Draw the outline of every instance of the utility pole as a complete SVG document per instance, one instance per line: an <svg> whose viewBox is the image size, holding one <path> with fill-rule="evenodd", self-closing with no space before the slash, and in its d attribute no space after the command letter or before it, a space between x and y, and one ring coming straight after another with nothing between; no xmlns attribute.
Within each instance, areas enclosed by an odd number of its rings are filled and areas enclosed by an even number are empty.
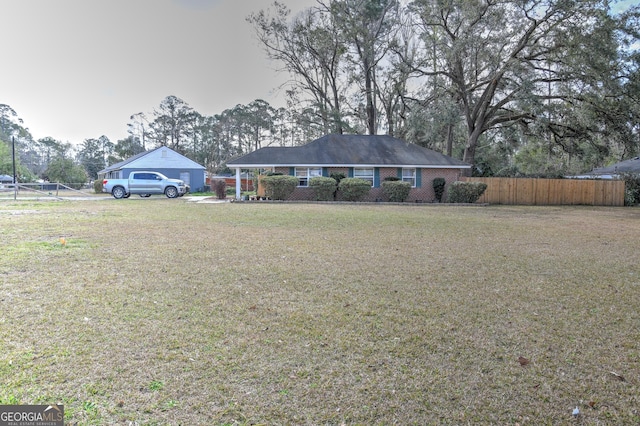
<svg viewBox="0 0 640 426"><path fill-rule="evenodd" d="M15 137L12 136L12 157L13 175L14 195L14 200L18 199L17 198L17 176L16 171L15 150Z"/></svg>

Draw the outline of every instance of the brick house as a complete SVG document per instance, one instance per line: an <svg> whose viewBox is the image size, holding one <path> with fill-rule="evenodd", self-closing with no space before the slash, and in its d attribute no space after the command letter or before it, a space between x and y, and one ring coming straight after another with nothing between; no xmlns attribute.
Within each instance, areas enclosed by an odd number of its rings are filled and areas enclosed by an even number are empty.
<svg viewBox="0 0 640 426"><path fill-rule="evenodd" d="M228 162L228 167L236 170L237 177L243 169L257 169L276 172L298 177L299 185L291 196L290 200L314 200L315 194L309 186L309 180L316 176L329 176L333 173L341 173L348 177L354 177L369 180L373 187L364 201L385 200L381 183L388 177L395 177L411 183L412 187L408 202L432 202L436 199L432 183L434 178L441 177L445 179L447 185L458 180L465 169L470 169L471 165L438 152L385 135L347 135L329 134L305 145L292 147L265 147ZM240 189L236 184L236 198L240 198Z"/></svg>

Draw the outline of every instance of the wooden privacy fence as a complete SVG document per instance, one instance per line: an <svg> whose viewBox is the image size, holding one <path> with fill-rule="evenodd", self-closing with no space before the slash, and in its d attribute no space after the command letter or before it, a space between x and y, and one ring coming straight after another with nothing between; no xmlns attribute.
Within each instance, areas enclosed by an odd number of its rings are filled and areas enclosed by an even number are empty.
<svg viewBox="0 0 640 426"><path fill-rule="evenodd" d="M487 189L477 202L481 203L518 205L583 205L606 206L624 206L625 182L620 180L554 179L514 178L489 178L461 177L461 180L471 182L483 182L487 184Z"/></svg>

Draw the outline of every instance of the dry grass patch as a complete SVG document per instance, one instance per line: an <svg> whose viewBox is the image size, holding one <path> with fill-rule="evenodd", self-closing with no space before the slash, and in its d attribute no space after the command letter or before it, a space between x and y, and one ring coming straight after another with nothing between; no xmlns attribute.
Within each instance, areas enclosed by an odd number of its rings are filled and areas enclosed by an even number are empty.
<svg viewBox="0 0 640 426"><path fill-rule="evenodd" d="M191 204L183 200L151 199L85 202L0 204L2 251L0 266L0 403L64 403L68 424L208 425L243 424L616 424L640 422L640 269L637 264L639 209L572 207L427 207L366 205ZM575 419L570 413L577 405L582 413Z"/></svg>

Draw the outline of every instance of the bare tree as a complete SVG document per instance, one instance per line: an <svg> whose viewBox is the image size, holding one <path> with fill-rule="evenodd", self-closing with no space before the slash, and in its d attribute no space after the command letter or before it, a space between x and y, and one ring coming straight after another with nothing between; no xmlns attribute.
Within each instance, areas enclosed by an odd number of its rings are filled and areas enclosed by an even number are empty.
<svg viewBox="0 0 640 426"><path fill-rule="evenodd" d="M317 0L323 9L331 16L342 36L345 46L349 53L347 57L357 70L352 76L350 81L361 87L361 91L365 101L366 127L369 134L376 134L378 129L378 108L376 104L378 91L378 73L382 71L380 65L390 51L395 33L399 27L399 4L397 0Z"/></svg>
<svg viewBox="0 0 640 426"><path fill-rule="evenodd" d="M292 76L289 85L294 88L289 93L294 95L301 91L312 99L311 107L318 111L319 117L326 132L344 133L344 118L342 110L343 96L343 78L344 72L342 64L346 50L331 16L316 8L310 8L290 21L290 10L283 4L275 1L272 12L262 10L249 16L247 20L253 25L258 38L263 45L269 58L282 63L283 69Z"/></svg>

